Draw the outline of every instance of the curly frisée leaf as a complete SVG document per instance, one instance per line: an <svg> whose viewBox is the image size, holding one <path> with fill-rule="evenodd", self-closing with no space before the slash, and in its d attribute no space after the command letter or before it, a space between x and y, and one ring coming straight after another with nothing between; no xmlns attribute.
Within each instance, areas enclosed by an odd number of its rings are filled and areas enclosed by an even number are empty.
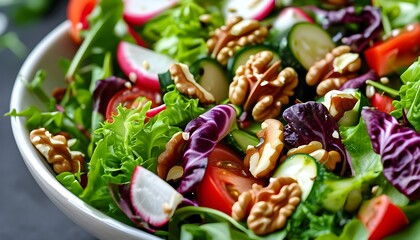
<svg viewBox="0 0 420 240"><path fill-rule="evenodd" d="M395 118L385 113L370 109L362 109L362 116L366 124L370 137L374 151L382 156L383 174L396 188L407 196L411 200L420 200L420 134L410 128L401 126Z"/></svg>

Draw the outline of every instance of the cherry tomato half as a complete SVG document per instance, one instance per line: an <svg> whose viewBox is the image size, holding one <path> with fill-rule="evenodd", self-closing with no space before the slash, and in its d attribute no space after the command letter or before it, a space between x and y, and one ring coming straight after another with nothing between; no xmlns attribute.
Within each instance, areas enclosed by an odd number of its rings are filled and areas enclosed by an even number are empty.
<svg viewBox="0 0 420 240"><path fill-rule="evenodd" d="M135 108L142 102L138 102L139 97L144 97L153 102L152 103L151 108L155 108L161 104L162 100L160 93L155 91L149 90L144 90L137 87L132 87L134 88L129 88L121 90L114 95L110 100L107 106L106 115L107 120L112 120L112 115L116 113L116 110L119 104L127 108Z"/></svg>
<svg viewBox="0 0 420 240"><path fill-rule="evenodd" d="M197 199L199 206L207 207L219 210L231 216L231 211L232 205L236 202L239 195L244 192L250 189L253 183L258 183L264 185L264 182L253 177L249 171L249 170L244 167L242 159L234 151L223 145L218 144L208 158L208 163L205 174L202 180L196 188Z"/></svg>
<svg viewBox="0 0 420 240"><path fill-rule="evenodd" d="M399 207L395 205L387 195L384 194L369 200L362 205L357 216L366 227L369 233L369 240L383 239L383 238L392 234L400 230L406 226L408 222L407 218L404 213Z"/></svg>
<svg viewBox="0 0 420 240"><path fill-rule="evenodd" d="M88 24L87 17L93 10L95 6L97 1L95 0L70 0L67 6L67 16L71 23L71 36L72 38L76 43L80 43L81 41L80 35L80 31L84 29L88 29Z"/></svg>

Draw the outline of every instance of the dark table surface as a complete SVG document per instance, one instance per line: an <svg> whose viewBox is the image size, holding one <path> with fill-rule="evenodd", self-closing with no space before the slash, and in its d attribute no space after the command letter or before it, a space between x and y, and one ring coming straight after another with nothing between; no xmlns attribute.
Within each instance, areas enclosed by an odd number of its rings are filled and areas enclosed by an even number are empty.
<svg viewBox="0 0 420 240"><path fill-rule="evenodd" d="M19 58L8 50L0 50L0 112L2 117L0 117L0 152L1 156L0 175L1 192L0 199L0 239L58 239L62 240L67 239L75 239L79 240L95 238L73 222L66 216L50 201L37 184L25 165L13 137L9 117L3 117L4 113L9 112L10 97L13 85L18 72L25 58ZM9 25L7 31L12 31L17 33L22 42L26 45L29 51L49 32L66 18L66 7L67 1L57 0L54 8L45 16L33 23L23 26L17 26L9 21ZM0 8L0 12L6 13L7 9Z"/></svg>

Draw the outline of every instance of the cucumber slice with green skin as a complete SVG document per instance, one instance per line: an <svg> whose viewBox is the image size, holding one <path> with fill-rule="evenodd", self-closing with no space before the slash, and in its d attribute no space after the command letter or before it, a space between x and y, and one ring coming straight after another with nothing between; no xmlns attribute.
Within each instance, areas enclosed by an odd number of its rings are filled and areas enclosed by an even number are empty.
<svg viewBox="0 0 420 240"><path fill-rule="evenodd" d="M213 58L208 57L202 58L193 63L190 68L190 72L193 74L196 81L199 84L213 95L217 103L221 103L223 101L228 98L230 81L227 76L226 72L223 66Z"/></svg>
<svg viewBox="0 0 420 240"><path fill-rule="evenodd" d="M269 51L273 52L274 55L272 63L280 59L280 57L276 50L268 46L262 45L253 45L251 46L247 46L239 50L234 56L229 59L227 64L227 68L232 77L234 76L236 71L238 67L246 63L250 56L262 51Z"/></svg>
<svg viewBox="0 0 420 240"><path fill-rule="evenodd" d="M301 188L302 194L301 200L302 202L307 199L310 194L313 187L315 181L318 175L318 164L316 160L311 156L307 154L295 154L286 158L286 160L282 163L280 165L274 173L272 177L290 177L295 179L298 183Z"/></svg>
<svg viewBox="0 0 420 240"><path fill-rule="evenodd" d="M331 51L335 46L330 35L318 25L310 22L299 22L294 25L280 37L281 39L279 45L280 55L283 62L283 66L288 66L293 67L296 71L307 70L317 61L323 58L325 54Z"/></svg>
<svg viewBox="0 0 420 240"><path fill-rule="evenodd" d="M161 73L158 74L158 78L161 92L164 93L168 92L168 86L169 86L175 83L174 82L170 73L169 70L167 72Z"/></svg>
<svg viewBox="0 0 420 240"><path fill-rule="evenodd" d="M260 141L257 137L239 129L235 129L228 134L225 139L226 143L234 149L241 152L245 154L248 147L249 145L254 146L258 145Z"/></svg>

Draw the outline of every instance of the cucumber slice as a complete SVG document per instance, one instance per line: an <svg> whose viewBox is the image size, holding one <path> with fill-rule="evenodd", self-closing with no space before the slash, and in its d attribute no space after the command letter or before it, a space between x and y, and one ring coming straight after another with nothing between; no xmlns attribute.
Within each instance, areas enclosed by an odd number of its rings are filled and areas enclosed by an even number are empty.
<svg viewBox="0 0 420 240"><path fill-rule="evenodd" d="M270 51L274 53L273 62L274 62L280 59L280 57L276 50L268 46L262 45L253 45L251 46L247 46L239 50L233 57L228 60L227 68L232 77L234 76L237 68L242 65L246 63L250 56L255 54L261 51Z"/></svg>
<svg viewBox="0 0 420 240"><path fill-rule="evenodd" d="M295 68L296 71L307 70L317 61L323 58L325 54L331 51L335 46L330 35L318 25L310 22L299 22L292 26L281 38L279 46L281 58L283 62L283 66L289 66Z"/></svg>
<svg viewBox="0 0 420 240"><path fill-rule="evenodd" d="M255 146L259 144L259 140L257 137L239 129L236 129L232 131L227 135L225 140L227 144L236 150L245 153L249 145Z"/></svg>
<svg viewBox="0 0 420 240"><path fill-rule="evenodd" d="M164 93L168 92L168 89L167 89L170 85L174 84L174 82L170 73L169 70L163 73L159 73L158 76L159 83L161 92Z"/></svg>
<svg viewBox="0 0 420 240"><path fill-rule="evenodd" d="M198 60L191 65L190 70L194 77L196 81L200 85L214 96L217 103L221 103L223 101L228 98L230 81L224 68L221 64L214 59L209 57L205 57Z"/></svg>
<svg viewBox="0 0 420 240"><path fill-rule="evenodd" d="M316 160L311 156L307 154L294 154L294 155L287 157L285 161L279 166L273 175L273 177L290 177L295 179L298 183L301 188L302 192L302 201L306 200L310 193L313 187L315 180L318 175L318 164Z"/></svg>

